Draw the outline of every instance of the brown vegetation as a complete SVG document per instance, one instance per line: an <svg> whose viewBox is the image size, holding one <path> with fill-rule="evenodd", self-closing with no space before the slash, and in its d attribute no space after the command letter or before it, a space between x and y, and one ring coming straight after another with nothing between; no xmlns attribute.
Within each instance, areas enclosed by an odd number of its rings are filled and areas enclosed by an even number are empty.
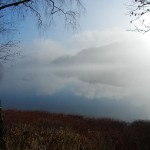
<svg viewBox="0 0 150 150"><path fill-rule="evenodd" d="M108 119L99 119L85 118L81 116L66 115L60 114L54 114L46 112L32 111L26 111L8 110L4 112L5 136L6 146L8 150L150 150L150 122L142 121L137 121L130 124L125 122Z"/></svg>

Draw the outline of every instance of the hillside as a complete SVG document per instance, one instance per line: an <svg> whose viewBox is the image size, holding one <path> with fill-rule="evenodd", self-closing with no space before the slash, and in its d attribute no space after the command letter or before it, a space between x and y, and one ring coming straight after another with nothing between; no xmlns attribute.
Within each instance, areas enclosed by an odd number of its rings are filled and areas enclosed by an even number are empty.
<svg viewBox="0 0 150 150"><path fill-rule="evenodd" d="M4 117L5 131L6 131L5 136L6 146L8 150L150 150L150 122L146 121L136 121L132 123L128 123L111 119L102 119L86 118L82 116L78 116L59 114L54 114L46 112L34 111L25 111L11 110L7 110L3 112Z"/></svg>
<svg viewBox="0 0 150 150"><path fill-rule="evenodd" d="M138 57L136 55L133 59L131 56L136 54L134 53L137 53L137 49L135 47L131 47L133 48L132 52L130 49L130 45L129 47L127 43L117 42L119 43L115 43L104 46L100 46L100 47L84 49L79 52L75 55L64 55L57 58L53 60L50 64L51 67L60 68L60 66L63 67L71 67L69 68L75 67L79 68L80 67L91 66L95 66L101 68L105 65L105 66L109 66L121 64L125 64L128 62L132 62L132 63L138 59L138 61L140 61ZM123 45L125 46L122 46Z"/></svg>

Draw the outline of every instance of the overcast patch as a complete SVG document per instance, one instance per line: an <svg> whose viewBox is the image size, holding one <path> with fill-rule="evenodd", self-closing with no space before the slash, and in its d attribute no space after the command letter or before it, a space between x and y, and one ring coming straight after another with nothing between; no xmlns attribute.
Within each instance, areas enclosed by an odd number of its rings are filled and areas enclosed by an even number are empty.
<svg viewBox="0 0 150 150"><path fill-rule="evenodd" d="M2 79L3 73L3 68L1 62L0 64L0 81Z"/></svg>
<svg viewBox="0 0 150 150"><path fill-rule="evenodd" d="M144 34L144 35L134 32L128 32L121 29L115 28L110 28L112 29L102 30L88 30L77 34L73 36L72 37L69 41L69 42L71 49L77 49L75 50L84 49L90 48L103 46L118 42L127 41L135 42L137 40L141 41L145 41L145 44L149 42L148 41L150 36L150 34Z"/></svg>
<svg viewBox="0 0 150 150"><path fill-rule="evenodd" d="M65 49L65 45L61 45L61 44L55 41L49 40L35 40L33 45L28 46L30 51L30 57L26 58L14 68L10 68L6 71L5 76L2 81L0 85L0 89L1 93L8 93L8 91L14 93L30 93L31 91L35 94L39 96L51 96L58 93L65 92L70 92L77 96L81 96L86 98L90 100L99 99L108 99L114 101L125 101L134 105L145 109L149 114L150 98L149 92L150 86L150 58L149 60L150 52L150 45L147 41L148 39L146 35L146 37L138 36L134 39L134 35L120 32L118 31L115 36L115 32L111 34L111 38L116 39L112 44L108 33L103 37L107 39L103 44L102 37L98 40L98 32L95 38L91 32L91 36L87 36L84 43L87 49L80 49L76 51L74 47L68 51ZM96 37L97 41L97 44L93 42ZM90 45L88 45L89 39L92 41ZM93 45L97 47L90 48L88 48ZM98 48L98 42L99 41L100 45ZM79 43L79 47L83 47Z"/></svg>

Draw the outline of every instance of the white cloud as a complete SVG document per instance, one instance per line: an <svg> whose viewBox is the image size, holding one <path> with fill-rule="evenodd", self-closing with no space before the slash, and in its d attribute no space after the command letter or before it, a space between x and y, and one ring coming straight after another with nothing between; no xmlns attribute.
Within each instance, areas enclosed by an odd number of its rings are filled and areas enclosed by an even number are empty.
<svg viewBox="0 0 150 150"><path fill-rule="evenodd" d="M0 64L0 81L2 79L3 73L3 68L1 62Z"/></svg>
<svg viewBox="0 0 150 150"><path fill-rule="evenodd" d="M149 35L137 35L137 33L130 33L114 29L115 30L101 31L88 31L74 36L68 44L71 44L70 49L66 50L65 46L55 41L41 39L35 40L32 46L30 46L31 54L31 58L34 60L27 63L29 64L22 64L19 66L23 67L24 72L17 76L17 72L21 72L20 67L14 74L10 74L14 77L12 84L16 82L22 84L17 87L25 86L26 89L29 88L35 89L36 93L42 95L50 95L62 91L68 87L69 85L74 94L84 96L90 99L95 98L99 98L104 97L112 99L124 99L125 96L136 104L149 104L150 74L150 58L149 60L150 52L150 44L147 42ZM88 49L77 52L81 48L97 47L100 46L102 47ZM66 57L60 58L60 56L65 56L71 53L72 55L72 49L76 54ZM23 84L26 82L21 78L28 79L28 84ZM40 66L40 64L44 64L45 70ZM36 67L31 65L32 63L36 63ZM52 66L51 62L52 60L55 60ZM10 81L6 77L5 82ZM13 85L8 87L8 88L13 87ZM5 90L6 86L9 84L5 84ZM75 49L78 49L76 52Z"/></svg>
<svg viewBox="0 0 150 150"><path fill-rule="evenodd" d="M76 87L76 88L73 89L73 92L77 95L85 97L89 99L100 98L108 98L114 100L120 100L129 95L130 92L129 92L127 88L114 86L106 84L99 84L84 82L80 81Z"/></svg>
<svg viewBox="0 0 150 150"><path fill-rule="evenodd" d="M67 52L65 48L61 44L56 41L49 39L35 39L32 44L32 45L25 46L25 48L27 52L27 57L30 57L30 61L32 58L33 63L32 61L33 64L35 62L39 64L43 64L45 65L49 63L56 58L61 56L67 54Z"/></svg>
<svg viewBox="0 0 150 150"><path fill-rule="evenodd" d="M26 51L29 59L30 56L30 62L31 60L31 59L37 63L46 64L50 63L53 60L61 56L68 55L75 55L80 51L84 49L93 48L111 44L121 42L125 43L126 41L130 41L130 45L131 45L135 47L148 47L150 46L149 39L150 35L148 34L143 35L138 33L128 32L125 31L117 28L112 28L114 29L102 30L104 31L98 30L93 30L95 31L89 30L85 31L81 33L73 35L70 40L66 41L66 43L60 43L60 42L49 39L35 39L31 45L25 46L25 53ZM113 58L116 55L114 54ZM137 53L136 55L138 55L138 52Z"/></svg>
<svg viewBox="0 0 150 150"><path fill-rule="evenodd" d="M147 39L148 40L150 36L148 34L146 35L142 35L138 33L134 32L128 32L121 29L115 28L110 28L112 29L102 30L88 30L81 33L77 34L72 37L70 41L70 45L75 49L83 49L97 47L106 45L127 40L131 40L133 43L136 40L143 40Z"/></svg>

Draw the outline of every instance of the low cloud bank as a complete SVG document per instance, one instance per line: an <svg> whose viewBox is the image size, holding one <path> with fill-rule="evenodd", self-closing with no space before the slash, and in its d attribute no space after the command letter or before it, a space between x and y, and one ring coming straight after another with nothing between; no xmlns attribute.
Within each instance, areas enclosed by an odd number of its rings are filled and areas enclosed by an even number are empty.
<svg viewBox="0 0 150 150"><path fill-rule="evenodd" d="M30 53L30 61L26 61L26 63L20 63L13 71L13 68L8 71L1 85L3 91L21 90L24 91L34 91L38 95L46 96L55 94L65 90L68 90L72 92L76 95L83 96L89 99L107 98L113 100L124 100L138 106L144 106L149 112L150 100L149 90L150 88L150 58L149 60L150 52L150 45L148 41L148 35L145 36L141 35L136 36L133 34L120 31L94 32L90 32L78 34L69 41L67 46L61 44L55 41L49 40L35 40L32 46L29 47ZM79 49L80 48L86 48L84 49Z"/></svg>
<svg viewBox="0 0 150 150"><path fill-rule="evenodd" d="M0 64L0 81L2 79L3 73L3 68L1 62Z"/></svg>

